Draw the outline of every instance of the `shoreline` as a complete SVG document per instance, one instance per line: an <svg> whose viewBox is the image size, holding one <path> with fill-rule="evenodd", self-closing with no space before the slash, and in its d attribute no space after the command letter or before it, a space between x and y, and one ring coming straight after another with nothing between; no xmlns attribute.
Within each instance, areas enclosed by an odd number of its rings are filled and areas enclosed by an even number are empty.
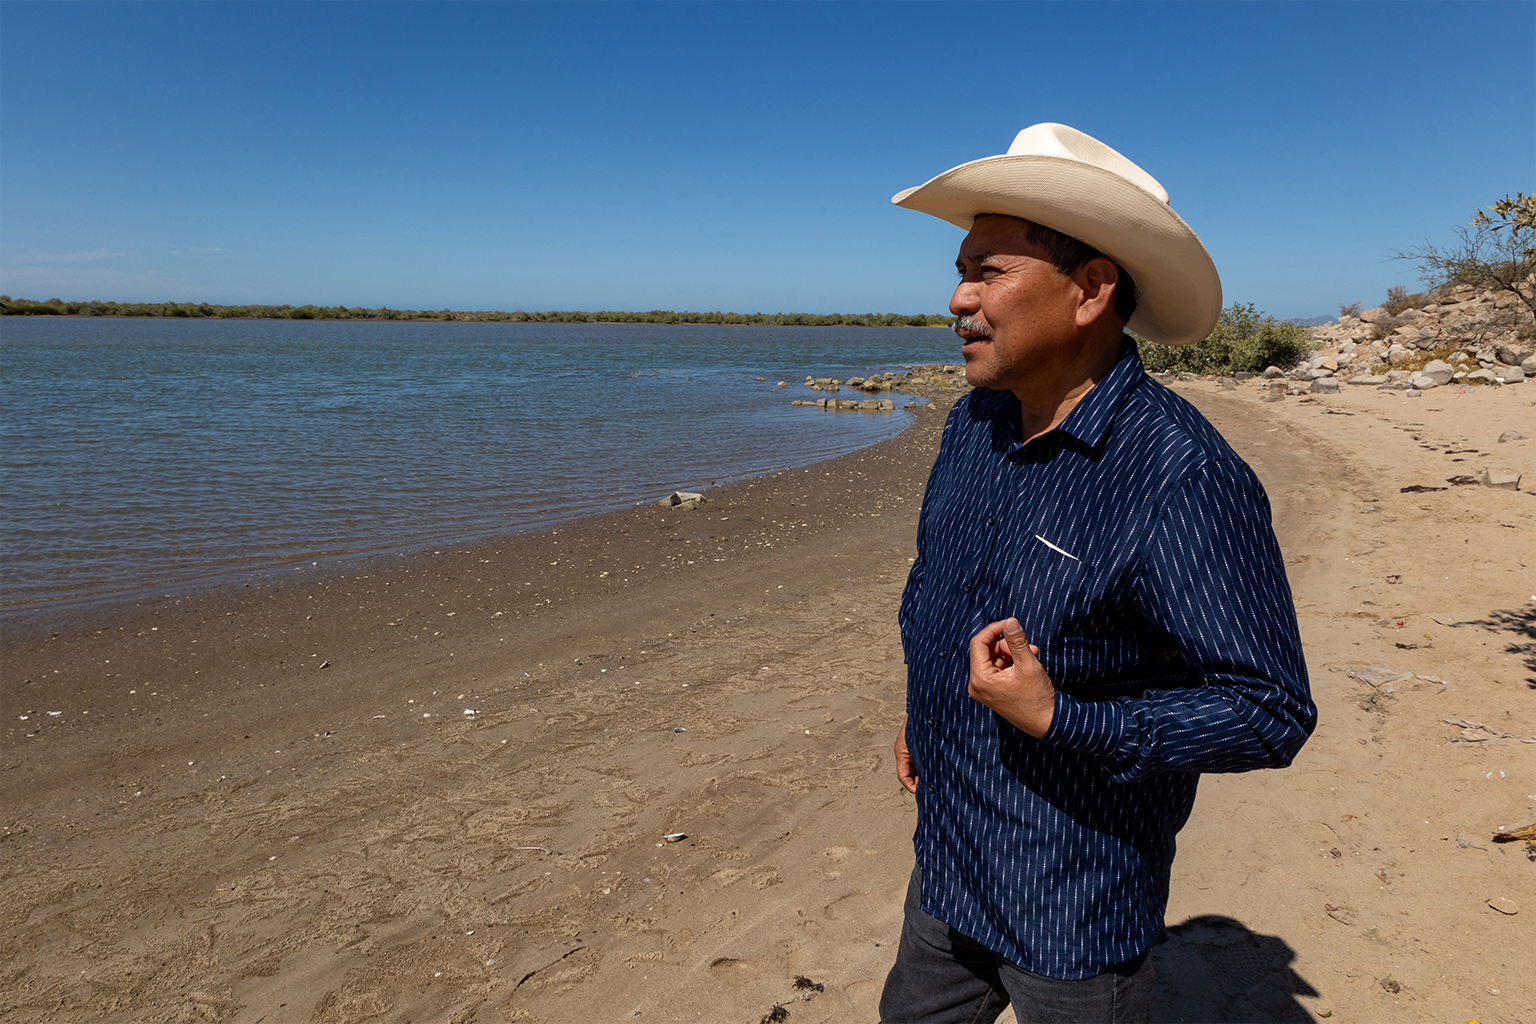
<svg viewBox="0 0 1536 1024"><path fill-rule="evenodd" d="M0 639L13 640L101 621L165 600L193 600L225 593L228 600L242 590L279 586L290 572L308 572L312 567L321 578L375 570L401 559L411 562L428 557L429 550L445 547L493 547L510 543L516 538L542 536L611 514L648 506L666 495L655 495L618 502L597 511L581 511L565 516L552 513L536 521L453 537L415 538L396 543L341 551L303 552L284 559L246 568L215 569L200 574L126 584L116 589L54 597L15 600L0 604ZM957 391L944 376L944 364L910 364L900 372L907 378L877 394L910 401L899 409L913 417L896 434L853 451L738 475L727 470L719 473L706 489L710 495L723 487L832 462L901 436L915 427L922 416L930 414L937 395L952 398ZM785 399L792 405L814 405L814 401ZM704 485L685 481L677 486L685 490Z"/></svg>
<svg viewBox="0 0 1536 1024"><path fill-rule="evenodd" d="M895 784L889 747L904 706L904 668L894 616L946 401L899 435L837 459L721 487L693 511L637 506L552 532L329 576L303 574L267 591L146 604L115 620L4 646L7 905L0 912L9 971L0 1001L7 1019L478 1019L549 1021L623 1018L758 1021L782 1006L791 1021L869 1019L895 950L916 805ZM1535 603L1525 604L1531 561L1516 540L1536 527L1531 494L1476 486L1421 493L1477 459L1530 462L1536 442L1493 442L1536 398L1523 387L1404 397L1374 390L1261 403L1258 383L1176 382L1254 466L1268 490L1302 625L1321 725L1290 770L1206 778L1179 844L1153 1020L1530 1018L1536 988L1515 952L1535 939L1524 844L1490 842L1492 829L1520 817L1536 780L1517 716L1536 680ZM1394 669L1398 682L1357 674L1364 664Z"/></svg>

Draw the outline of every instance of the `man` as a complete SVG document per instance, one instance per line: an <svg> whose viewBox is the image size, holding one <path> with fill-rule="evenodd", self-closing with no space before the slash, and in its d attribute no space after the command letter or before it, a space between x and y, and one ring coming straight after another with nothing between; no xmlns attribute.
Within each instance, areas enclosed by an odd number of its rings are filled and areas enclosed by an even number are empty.
<svg viewBox="0 0 1536 1024"><path fill-rule="evenodd" d="M1190 814L1199 774L1288 765L1315 724L1294 610L1264 491L1253 473L1194 408L1146 376L1125 328L1152 342L1182 345L1206 337L1221 310L1221 284L1210 256L1149 174L1099 141L1063 125L1041 124L1021 131L1007 155L966 163L892 200L968 228L956 263L962 277L950 305L973 391L951 411L923 503L914 562L899 613L908 669L908 714L895 745L899 782L917 797L916 857L900 945L880 1006L885 1021L991 1021L1012 1001L1018 1021L1146 1021L1150 1011L1149 949L1162 939L1175 835Z"/></svg>

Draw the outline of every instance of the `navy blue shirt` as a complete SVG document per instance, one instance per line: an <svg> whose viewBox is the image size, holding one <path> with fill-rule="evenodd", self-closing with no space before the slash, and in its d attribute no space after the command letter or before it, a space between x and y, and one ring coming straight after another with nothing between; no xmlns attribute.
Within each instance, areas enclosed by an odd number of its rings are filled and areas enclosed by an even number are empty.
<svg viewBox="0 0 1536 1024"><path fill-rule="evenodd" d="M951 410L921 510L915 561L901 602L900 626L908 667L908 743L919 777L916 846L923 910L1029 971L1068 981L1092 976L1161 942L1175 837L1191 811L1199 774L1288 765L1316 724L1296 619L1265 492L1255 475L1197 410L1146 375L1132 346L1055 430L1021 445L1019 401L1010 393L977 388ZM1016 615L1057 690L1051 728L1036 741L967 694L969 641L984 625Z"/></svg>

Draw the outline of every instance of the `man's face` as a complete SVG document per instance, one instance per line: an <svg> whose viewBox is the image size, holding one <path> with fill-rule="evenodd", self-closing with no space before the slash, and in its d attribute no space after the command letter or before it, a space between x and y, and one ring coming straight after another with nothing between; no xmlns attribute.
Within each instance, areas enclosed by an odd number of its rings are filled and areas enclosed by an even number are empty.
<svg viewBox="0 0 1536 1024"><path fill-rule="evenodd" d="M1057 366L1074 359L1081 346L1076 320L1081 292L1072 278L1057 271L1044 250L1025 239L1026 222L1007 215L979 216L962 244L956 264L962 278L950 302L950 312L960 318L954 329L961 338L967 379L973 386L1018 391L1032 376L1049 377Z"/></svg>

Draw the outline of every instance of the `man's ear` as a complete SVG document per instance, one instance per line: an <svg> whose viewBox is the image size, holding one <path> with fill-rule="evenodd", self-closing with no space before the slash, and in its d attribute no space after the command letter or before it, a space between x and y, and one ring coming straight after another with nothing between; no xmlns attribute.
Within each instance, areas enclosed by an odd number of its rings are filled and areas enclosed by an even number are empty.
<svg viewBox="0 0 1536 1024"><path fill-rule="evenodd" d="M1114 317L1114 296L1121 279L1118 267L1109 258L1100 256L1090 260L1071 275L1082 292L1076 319L1077 325L1081 328L1089 327L1105 316Z"/></svg>

